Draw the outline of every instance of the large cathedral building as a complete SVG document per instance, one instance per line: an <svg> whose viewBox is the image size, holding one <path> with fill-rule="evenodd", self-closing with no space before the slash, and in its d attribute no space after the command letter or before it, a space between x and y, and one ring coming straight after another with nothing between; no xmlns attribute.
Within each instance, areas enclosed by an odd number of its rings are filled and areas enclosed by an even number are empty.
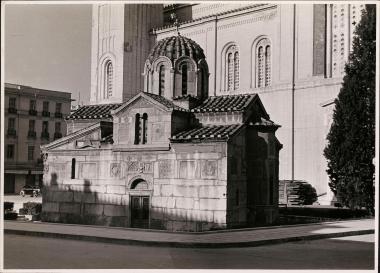
<svg viewBox="0 0 380 273"><path fill-rule="evenodd" d="M280 180L304 180L310 183L317 189L320 204L330 204L333 194L328 186L327 163L323 155L327 134L331 125L335 99L340 89L344 73L344 66L347 61L351 49L355 26L359 22L364 4L278 4L250 3L238 4L206 3L200 4L148 5L93 5L92 82L91 104L101 104L115 102L120 103L129 99L139 92L157 86L159 82L152 82L148 76L144 83L144 74L164 73L161 79L166 85L171 84L176 85L175 79L171 76L171 67L166 67L165 73L149 66L145 60L156 42L174 35L178 30L182 36L187 37L198 43L203 50L208 64L208 82L209 96L217 96L258 93L273 120L282 125L277 134L280 141L284 146L280 154ZM176 18L181 25L174 24ZM192 71L188 77L193 77Z"/></svg>
<svg viewBox="0 0 380 273"><path fill-rule="evenodd" d="M359 20L363 5L314 5L262 4L191 4L176 5L130 4L99 4L93 6L92 41L91 101L67 117L68 136L41 147L45 155L43 206L43 220L49 221L196 231L218 228L250 226L273 223L277 216L279 179L295 179L308 181L318 190L320 204L328 204L333 196L329 189L323 152L334 106L333 101L339 91L346 62L351 48L354 26Z"/></svg>

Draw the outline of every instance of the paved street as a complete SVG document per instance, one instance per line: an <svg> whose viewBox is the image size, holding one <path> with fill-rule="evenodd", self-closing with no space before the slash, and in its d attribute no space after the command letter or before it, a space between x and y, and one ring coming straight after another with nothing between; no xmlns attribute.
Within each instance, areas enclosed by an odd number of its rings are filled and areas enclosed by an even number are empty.
<svg viewBox="0 0 380 273"><path fill-rule="evenodd" d="M39 268L50 269L86 269L95 269L108 268L112 269L135 268L157 269L162 268L193 269L374 269L374 234L329 239L305 241L255 247L216 249L178 248L123 245L61 239L25 236L5 234L4 247L4 268L9 269L35 269Z"/></svg>

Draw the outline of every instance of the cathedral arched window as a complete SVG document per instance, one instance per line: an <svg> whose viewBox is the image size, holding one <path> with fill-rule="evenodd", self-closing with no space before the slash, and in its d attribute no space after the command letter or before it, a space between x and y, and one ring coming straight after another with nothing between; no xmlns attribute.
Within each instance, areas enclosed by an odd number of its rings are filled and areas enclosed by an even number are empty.
<svg viewBox="0 0 380 273"><path fill-rule="evenodd" d="M159 69L159 88L158 93L161 97L164 93L165 89L165 66L163 65L161 65Z"/></svg>
<svg viewBox="0 0 380 273"><path fill-rule="evenodd" d="M225 66L226 72L226 89L229 91L235 90L239 89L239 85L240 79L239 75L240 65L240 60L238 48L236 45L232 45L227 49L226 54L226 62Z"/></svg>
<svg viewBox="0 0 380 273"><path fill-rule="evenodd" d="M113 66L111 61L107 61L105 65L105 78L104 85L105 83L104 90L104 97L107 98L112 96L113 86Z"/></svg>
<svg viewBox="0 0 380 273"><path fill-rule="evenodd" d="M261 87L270 86L271 84L271 47L269 39L265 38L259 41L256 47L256 87Z"/></svg>

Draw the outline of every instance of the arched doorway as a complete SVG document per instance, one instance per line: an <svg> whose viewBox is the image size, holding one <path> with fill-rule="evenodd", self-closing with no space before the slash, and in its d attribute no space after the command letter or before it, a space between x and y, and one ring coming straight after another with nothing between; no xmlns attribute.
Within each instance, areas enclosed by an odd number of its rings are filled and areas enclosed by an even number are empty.
<svg viewBox="0 0 380 273"><path fill-rule="evenodd" d="M148 182L143 179L136 179L131 183L130 188L130 209L131 223L131 227L136 228L149 228L150 212L150 195L151 195Z"/></svg>

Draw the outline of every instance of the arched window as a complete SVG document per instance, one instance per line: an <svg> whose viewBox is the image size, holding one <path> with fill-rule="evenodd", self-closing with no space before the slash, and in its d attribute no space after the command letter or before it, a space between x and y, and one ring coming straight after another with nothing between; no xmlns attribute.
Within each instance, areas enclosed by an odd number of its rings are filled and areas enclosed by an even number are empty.
<svg viewBox="0 0 380 273"><path fill-rule="evenodd" d="M72 158L71 171L71 179L75 179L75 171L76 159L74 158Z"/></svg>
<svg viewBox="0 0 380 273"><path fill-rule="evenodd" d="M148 115L145 113L141 116L138 112L135 117L135 137L134 144L146 144L147 142L147 135L148 123L147 125L148 119Z"/></svg>
<svg viewBox="0 0 380 273"><path fill-rule="evenodd" d="M134 144L138 144L140 143L141 125L140 119L140 115L138 112L135 117L135 139Z"/></svg>
<svg viewBox="0 0 380 273"><path fill-rule="evenodd" d="M146 144L147 142L147 126L148 116L145 112L142 117L143 123L142 130L143 128L142 137L142 144Z"/></svg>
<svg viewBox="0 0 380 273"><path fill-rule="evenodd" d="M187 77L188 69L186 64L184 64L184 66L183 64L181 68L182 78L182 95L186 95L187 93Z"/></svg>
<svg viewBox="0 0 380 273"><path fill-rule="evenodd" d="M161 65L159 69L159 88L158 93L161 97L164 93L165 89L165 66L163 65Z"/></svg>
<svg viewBox="0 0 380 273"><path fill-rule="evenodd" d="M104 91L104 97L107 98L112 96L113 86L113 66L111 61L107 61L105 65L105 72Z"/></svg>
<svg viewBox="0 0 380 273"><path fill-rule="evenodd" d="M256 70L256 87L262 87L271 85L271 47L269 39L265 38L258 42L256 49L256 61L257 65Z"/></svg>
<svg viewBox="0 0 380 273"><path fill-rule="evenodd" d="M239 80L240 82L239 76L240 62L238 48L236 45L232 45L227 49L226 54L226 60L225 64L226 72L226 89L229 91L235 90L239 89Z"/></svg>

